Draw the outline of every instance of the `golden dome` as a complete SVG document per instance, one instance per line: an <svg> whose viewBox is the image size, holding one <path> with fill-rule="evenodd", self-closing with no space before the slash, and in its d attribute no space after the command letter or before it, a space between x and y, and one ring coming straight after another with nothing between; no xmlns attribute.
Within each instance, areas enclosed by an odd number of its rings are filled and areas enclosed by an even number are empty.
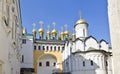
<svg viewBox="0 0 120 74"><path fill-rule="evenodd" d="M44 30L45 29L41 28L37 31L40 33L44 33Z"/></svg>
<svg viewBox="0 0 120 74"><path fill-rule="evenodd" d="M64 35L69 35L69 33L70 32L66 31L65 30Z"/></svg>
<svg viewBox="0 0 120 74"><path fill-rule="evenodd" d="M51 33L53 34L57 34L57 33L56 29L53 29Z"/></svg>
<svg viewBox="0 0 120 74"><path fill-rule="evenodd" d="M32 32L33 33L35 34L36 33L36 29L33 29Z"/></svg>
<svg viewBox="0 0 120 74"><path fill-rule="evenodd" d="M23 29L22 34L26 34L26 29Z"/></svg>
<svg viewBox="0 0 120 74"><path fill-rule="evenodd" d="M64 32L61 32L60 35L64 35Z"/></svg>
<svg viewBox="0 0 120 74"><path fill-rule="evenodd" d="M76 34L73 33L72 36L75 37L76 37Z"/></svg>
<svg viewBox="0 0 120 74"><path fill-rule="evenodd" d="M48 31L47 30L47 34L50 34L52 32Z"/></svg>
<svg viewBox="0 0 120 74"><path fill-rule="evenodd" d="M87 22L83 19L79 19L76 23L76 25L79 24L87 24Z"/></svg>

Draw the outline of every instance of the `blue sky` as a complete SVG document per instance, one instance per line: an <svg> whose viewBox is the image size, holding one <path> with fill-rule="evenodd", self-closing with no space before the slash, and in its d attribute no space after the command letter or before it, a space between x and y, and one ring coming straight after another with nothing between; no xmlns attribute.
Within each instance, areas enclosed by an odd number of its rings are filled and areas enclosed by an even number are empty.
<svg viewBox="0 0 120 74"><path fill-rule="evenodd" d="M32 25L34 22L36 25L38 31L39 25L40 27L39 22L41 19L44 22L43 27L46 31L47 29L47 25L50 24L50 28L52 31L53 27L52 22L56 22L56 28L59 32L60 31L60 27L66 25L64 24L68 24L68 29L72 34L72 30L76 22L80 17L79 15L79 11L83 12L82 13L82 17L87 21L89 25L88 29L89 35L91 35L97 39L98 41L102 39L104 39L108 42L110 42L109 27L107 13L107 0L20 0L21 2L21 12L23 28L24 27L26 28L28 33L32 33L33 26Z"/></svg>

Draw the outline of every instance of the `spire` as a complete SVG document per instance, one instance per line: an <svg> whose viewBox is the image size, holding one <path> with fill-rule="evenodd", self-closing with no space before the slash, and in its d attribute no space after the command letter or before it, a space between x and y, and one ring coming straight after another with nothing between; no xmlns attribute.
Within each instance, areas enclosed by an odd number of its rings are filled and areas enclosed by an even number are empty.
<svg viewBox="0 0 120 74"><path fill-rule="evenodd" d="M82 16L82 12L80 10L79 13L80 19L84 18Z"/></svg>

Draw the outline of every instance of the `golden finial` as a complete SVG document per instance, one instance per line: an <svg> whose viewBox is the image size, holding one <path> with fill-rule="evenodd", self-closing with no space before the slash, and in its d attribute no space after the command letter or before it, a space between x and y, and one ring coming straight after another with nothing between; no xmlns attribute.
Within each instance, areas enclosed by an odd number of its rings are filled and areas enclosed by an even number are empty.
<svg viewBox="0 0 120 74"><path fill-rule="evenodd" d="M81 11L79 13L80 19L76 22L76 26L78 24L87 24L87 22L83 19Z"/></svg>
<svg viewBox="0 0 120 74"><path fill-rule="evenodd" d="M66 24L63 26L67 29L66 30L64 33L65 36L68 36L69 34L68 29L68 25Z"/></svg>
<svg viewBox="0 0 120 74"><path fill-rule="evenodd" d="M52 31L52 34L56 35L57 33L56 28L55 30L56 23L54 21L52 24L54 28Z"/></svg>
<svg viewBox="0 0 120 74"><path fill-rule="evenodd" d="M33 28L32 33L35 34L36 34L36 24L35 23L31 24L33 25Z"/></svg>
<svg viewBox="0 0 120 74"><path fill-rule="evenodd" d="M42 28L43 22L43 21L38 22L40 23L40 27L38 31L39 33L43 34L44 33L44 29Z"/></svg>

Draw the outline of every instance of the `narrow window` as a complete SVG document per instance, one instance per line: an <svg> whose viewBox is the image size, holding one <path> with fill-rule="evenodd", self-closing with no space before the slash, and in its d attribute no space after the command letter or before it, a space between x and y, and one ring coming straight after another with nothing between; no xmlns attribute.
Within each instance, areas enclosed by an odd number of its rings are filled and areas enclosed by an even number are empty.
<svg viewBox="0 0 120 74"><path fill-rule="evenodd" d="M85 61L83 61L83 66L85 66Z"/></svg>
<svg viewBox="0 0 120 74"><path fill-rule="evenodd" d="M39 66L42 66L42 62L39 62Z"/></svg>
<svg viewBox="0 0 120 74"><path fill-rule="evenodd" d="M83 35L85 38L85 29L83 29Z"/></svg>
<svg viewBox="0 0 120 74"><path fill-rule="evenodd" d="M48 60L46 63L46 66L49 66L50 64Z"/></svg>
<svg viewBox="0 0 120 74"><path fill-rule="evenodd" d="M108 62L106 60L106 66L108 66Z"/></svg>
<svg viewBox="0 0 120 74"><path fill-rule="evenodd" d="M36 46L34 46L34 50L36 50Z"/></svg>
<svg viewBox="0 0 120 74"><path fill-rule="evenodd" d="M24 61L24 55L22 55L22 64Z"/></svg>
<svg viewBox="0 0 120 74"><path fill-rule="evenodd" d="M93 66L93 61L91 59L90 63L91 61L91 66Z"/></svg>

